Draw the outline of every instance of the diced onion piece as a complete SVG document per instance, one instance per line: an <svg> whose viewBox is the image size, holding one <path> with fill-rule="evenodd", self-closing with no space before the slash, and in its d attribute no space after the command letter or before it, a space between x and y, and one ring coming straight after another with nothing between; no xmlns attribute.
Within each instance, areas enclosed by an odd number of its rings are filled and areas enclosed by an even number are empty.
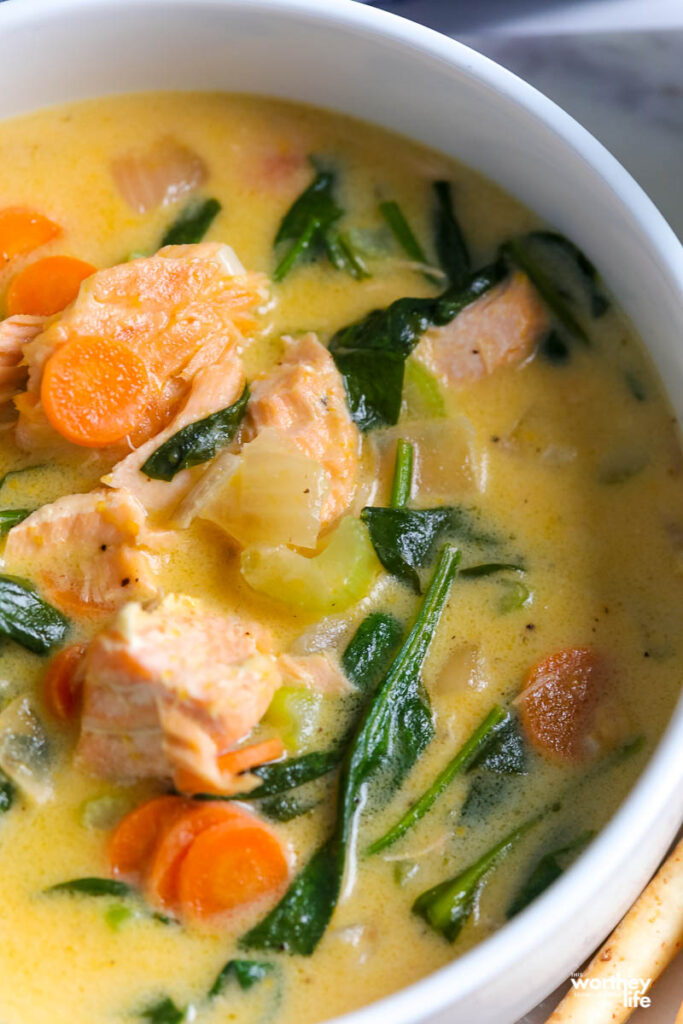
<svg viewBox="0 0 683 1024"><path fill-rule="evenodd" d="M362 598L367 592L381 569L364 524L352 517L345 517L333 533L327 546L315 557L307 557L284 546L248 548L241 555L241 572L247 583L255 590L279 602L315 613L339 612Z"/></svg>
<svg viewBox="0 0 683 1024"><path fill-rule="evenodd" d="M488 683L486 666L478 646L468 643L457 646L447 660L439 676L437 683L437 689L440 695L448 696L462 693L470 690L479 691L485 689Z"/></svg>
<svg viewBox="0 0 683 1024"><path fill-rule="evenodd" d="M111 172L118 189L124 199L132 209L141 214L162 205L168 204L199 187L207 179L207 170L203 160L191 150L170 137L163 137L144 153L129 153L111 162Z"/></svg>
<svg viewBox="0 0 683 1024"><path fill-rule="evenodd" d="M197 483L178 506L173 517L173 525L178 528L187 528L195 518L200 517L205 506L211 503L227 486L231 478L239 467L241 462L240 457L228 451L223 451L209 465Z"/></svg>
<svg viewBox="0 0 683 1024"><path fill-rule="evenodd" d="M310 549L315 547L320 529L321 506L327 489L327 477L323 467L286 442L273 430L265 429L251 442L244 446L239 465L234 473L224 477L224 485L213 489L197 514L217 525L243 545L284 544Z"/></svg>
<svg viewBox="0 0 683 1024"><path fill-rule="evenodd" d="M435 500L450 500L465 493L485 490L486 466L476 447L474 427L464 415L451 418L408 421L383 431L378 439L382 445L382 469L388 478L392 472L397 438L402 438L412 443L415 455L414 493L419 495L421 504L429 505Z"/></svg>
<svg viewBox="0 0 683 1024"><path fill-rule="evenodd" d="M40 804L46 802L52 794L52 788L50 776L50 750L47 735L41 723L33 711L27 698L17 698L8 705L0 715L0 768L13 781L23 794Z"/></svg>

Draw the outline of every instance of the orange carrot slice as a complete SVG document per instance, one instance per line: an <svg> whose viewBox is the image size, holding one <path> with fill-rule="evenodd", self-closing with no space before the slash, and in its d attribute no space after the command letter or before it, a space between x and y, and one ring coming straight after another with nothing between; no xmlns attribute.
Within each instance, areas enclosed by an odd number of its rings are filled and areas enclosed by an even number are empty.
<svg viewBox="0 0 683 1024"><path fill-rule="evenodd" d="M232 774L238 774L264 763L275 760L282 756L285 751L284 743L278 736L236 750L226 752L218 757L218 767L221 771ZM174 780L175 786L180 792L188 794L205 793L220 793L224 791L183 768L175 772Z"/></svg>
<svg viewBox="0 0 683 1024"><path fill-rule="evenodd" d="M46 362L41 389L41 400L48 420L54 429L71 442L86 447L101 447L121 440L132 431L143 414L150 395L151 385L145 365L138 355L120 343L96 338L76 338L57 348Z"/></svg>
<svg viewBox="0 0 683 1024"><path fill-rule="evenodd" d="M112 873L116 876L122 876L133 881L138 881L146 869L151 856L165 828L188 810L190 803L182 798L172 795L154 798L139 806L123 818L114 831L109 843L109 860Z"/></svg>
<svg viewBox="0 0 683 1024"><path fill-rule="evenodd" d="M77 671L86 648L86 644L74 644L62 650L51 659L44 679L43 694L48 711L58 720L63 722L72 721L80 708L82 684Z"/></svg>
<svg viewBox="0 0 683 1024"><path fill-rule="evenodd" d="M607 668L602 656L590 648L576 647L559 651L545 658L530 670L518 700L522 724L532 745L543 755L564 761L580 760L590 753L587 741L596 712L607 691L608 677Z"/></svg>
<svg viewBox="0 0 683 1024"><path fill-rule="evenodd" d="M6 262L13 257L29 252L45 244L61 234L61 230L59 226L38 212L28 208L16 207L11 207L0 210L0 261Z"/></svg>
<svg viewBox="0 0 683 1024"><path fill-rule="evenodd" d="M265 825L255 823L245 827L235 827L234 823L225 823L208 828L195 839L181 863L178 876L178 889L181 911L189 917L205 919L280 893L288 882L289 870L284 851L277 837Z"/></svg>
<svg viewBox="0 0 683 1024"><path fill-rule="evenodd" d="M146 875L146 890L150 902L168 908L175 907L178 897L178 876L180 866L192 843L203 831L214 826L230 823L234 827L248 825L253 819L252 815L244 809L227 803L189 805L185 812L165 826L151 857Z"/></svg>
<svg viewBox="0 0 683 1024"><path fill-rule="evenodd" d="M28 265L13 278L7 292L6 303L8 315L25 314L40 316L50 316L61 311L76 298L82 281L94 273L97 268L90 264L70 256L51 256L36 261Z"/></svg>

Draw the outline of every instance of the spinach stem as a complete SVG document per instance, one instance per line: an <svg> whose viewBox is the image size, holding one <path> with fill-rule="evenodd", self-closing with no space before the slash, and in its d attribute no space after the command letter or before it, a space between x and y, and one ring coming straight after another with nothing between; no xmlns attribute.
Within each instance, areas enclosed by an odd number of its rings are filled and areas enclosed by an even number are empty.
<svg viewBox="0 0 683 1024"><path fill-rule="evenodd" d="M414 458L414 449L411 443L402 438L397 441L395 465L390 504L391 508L404 508L410 499L411 493Z"/></svg>
<svg viewBox="0 0 683 1024"><path fill-rule="evenodd" d="M278 283L282 281L300 257L309 247L321 224L320 220L316 218L311 218L302 233L279 263L273 274L273 280Z"/></svg>
<svg viewBox="0 0 683 1024"><path fill-rule="evenodd" d="M413 912L421 916L433 928L451 942L455 941L472 912L477 896L487 874L530 830L542 820L545 812L541 812L523 823L507 834L476 861L454 877L433 887L420 895L413 905Z"/></svg>
<svg viewBox="0 0 683 1024"><path fill-rule="evenodd" d="M399 839L421 819L425 816L437 799L446 789L457 775L465 770L479 752L498 732L501 726L509 720L510 716L500 705L496 705L485 717L477 728L439 774L433 783L418 800L409 809L396 824L367 848L366 854L375 854L387 848Z"/></svg>

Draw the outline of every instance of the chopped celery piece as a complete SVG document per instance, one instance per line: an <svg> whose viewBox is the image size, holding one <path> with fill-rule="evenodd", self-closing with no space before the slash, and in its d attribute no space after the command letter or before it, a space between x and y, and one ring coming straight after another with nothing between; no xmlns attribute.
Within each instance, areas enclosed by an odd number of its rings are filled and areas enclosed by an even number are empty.
<svg viewBox="0 0 683 1024"><path fill-rule="evenodd" d="M401 420L407 420L438 418L444 418L446 414L445 400L442 389L436 377L418 360L411 357L406 360L404 378L401 409Z"/></svg>
<svg viewBox="0 0 683 1024"><path fill-rule="evenodd" d="M196 514L210 520L246 546L265 544L274 545L289 544L310 549L315 548L320 530L320 511L327 489L326 474L320 463L306 456L271 429L265 429L251 442L244 445L234 473L230 475L217 474L215 489L210 489Z"/></svg>
<svg viewBox="0 0 683 1024"><path fill-rule="evenodd" d="M295 754L302 752L316 733L323 697L322 693L316 693L304 688L284 685L276 692L263 718L263 722L278 730L288 751Z"/></svg>
<svg viewBox="0 0 683 1024"><path fill-rule="evenodd" d="M529 604L532 596L530 591L524 584L519 581L505 581L505 589L499 601L499 611L504 614L523 608Z"/></svg>
<svg viewBox="0 0 683 1024"><path fill-rule="evenodd" d="M135 911L130 907L122 903L116 903L108 907L104 914L104 918L107 925L112 931L119 931L123 924L135 916Z"/></svg>
<svg viewBox="0 0 683 1024"><path fill-rule="evenodd" d="M241 555L241 572L249 586L279 602L315 613L341 612L366 594L380 570L380 566L369 538L367 527L354 517L343 518L327 545L319 554L309 558L285 546L248 548Z"/></svg>
<svg viewBox="0 0 683 1024"><path fill-rule="evenodd" d="M102 829L108 829L114 826L132 806L131 798L123 795L106 794L101 796L91 798L84 801L79 808L79 821L85 828L97 830Z"/></svg>

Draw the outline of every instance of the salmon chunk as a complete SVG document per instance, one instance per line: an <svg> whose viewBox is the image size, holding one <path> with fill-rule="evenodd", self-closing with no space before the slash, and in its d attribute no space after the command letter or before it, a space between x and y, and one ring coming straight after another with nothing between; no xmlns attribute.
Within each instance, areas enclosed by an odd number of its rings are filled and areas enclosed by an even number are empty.
<svg viewBox="0 0 683 1024"><path fill-rule="evenodd" d="M142 358L150 383L150 397L129 437L130 447L139 445L163 428L187 395L190 383L200 368L214 364L226 349L238 349L254 326L253 309L266 295L264 276L246 272L232 250L226 245L211 243L166 247L151 257L134 260L96 272L82 283L78 297L64 312L51 319L46 329L24 351L30 377L26 394L18 396L17 404L20 414L17 437L23 447L45 445L45 437L59 433L50 426L40 403L40 392L44 368L56 349L71 341L97 338L114 346L122 346Z"/></svg>
<svg viewBox="0 0 683 1024"><path fill-rule="evenodd" d="M353 498L358 482L360 450L360 434L348 411L342 379L328 350L319 343L314 334L308 334L298 340L286 339L286 350L283 358L274 370L256 379L251 386L252 396L248 409L250 423L257 433L264 428L271 428L296 445L303 454L319 463L325 471L328 488L321 507L321 525L326 525L334 521L347 509Z"/></svg>
<svg viewBox="0 0 683 1024"><path fill-rule="evenodd" d="M246 380L241 362L231 350L227 349L222 357L212 365L201 368L195 376L187 399L183 407L165 428L127 456L113 468L112 472L103 478L102 482L111 487L124 488L138 499L149 512L167 513L173 510L192 485L193 477L190 470L181 470L169 481L151 479L141 472L142 465L157 449L181 429L235 403L243 392Z"/></svg>
<svg viewBox="0 0 683 1024"><path fill-rule="evenodd" d="M25 386L29 370L23 362L25 346L35 338L43 329L46 321L44 317L28 315L14 315L0 322L0 404L5 404L20 390Z"/></svg>
<svg viewBox="0 0 683 1024"><path fill-rule="evenodd" d="M530 357L542 335L549 326L548 314L538 294L525 274L518 272L467 307L450 324L428 330L416 349L415 354L436 376L453 385L463 384L489 374L502 367L516 365Z"/></svg>
<svg viewBox="0 0 683 1024"><path fill-rule="evenodd" d="M110 779L128 781L148 777L170 780L178 774L188 774L223 792L236 791L257 781L243 776L227 779L217 759L245 737L262 717L281 681L275 657L270 652L271 634L258 624L211 612L196 599L170 594L154 607L144 608L134 601L121 610L114 622L94 639L85 657L82 722L77 757L86 770Z"/></svg>
<svg viewBox="0 0 683 1024"><path fill-rule="evenodd" d="M156 593L155 577L166 538L164 534L147 528L145 510L135 497L124 490L99 490L86 494L68 495L40 508L9 532L3 560L10 571L25 574L39 581L51 602L67 613L112 611L133 597L148 598Z"/></svg>

